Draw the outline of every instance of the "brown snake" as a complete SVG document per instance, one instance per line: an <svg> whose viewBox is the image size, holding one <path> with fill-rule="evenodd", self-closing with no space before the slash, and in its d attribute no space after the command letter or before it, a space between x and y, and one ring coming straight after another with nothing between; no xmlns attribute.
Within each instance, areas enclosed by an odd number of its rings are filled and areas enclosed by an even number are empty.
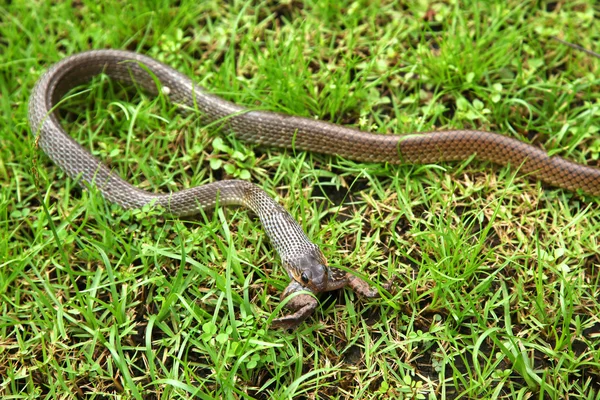
<svg viewBox="0 0 600 400"><path fill-rule="evenodd" d="M600 169L575 163L556 156L551 157L539 148L499 134L484 131L460 130L392 135L373 134L317 120L263 111L251 111L211 94L181 73L149 57L137 53L114 50L100 50L86 52L65 58L50 68L36 83L29 102L29 119L31 130L38 135L38 142L46 154L70 176L97 186L105 198L126 208L137 208L153 201L175 216L190 215L217 205L241 205L249 208L257 214L281 259L291 281L281 298L300 291L318 293L349 286L365 297L376 297L378 292L353 274L328 266L319 248L310 241L290 214L257 186L246 181L230 180L220 181L167 194L155 194L136 188L118 176L81 146L63 130L54 112L57 104L68 91L102 72L119 81L134 82L150 93L158 94L157 87L175 103L200 112L206 123L217 122L243 140L258 144L333 154L359 161L399 163L432 163L465 159L471 156L499 164L517 166L520 172L529 174L549 184L570 190L580 190L593 195L600 195ZM273 321L274 326L292 329L312 314L318 303L310 294L300 293L291 298L286 305L293 313Z"/></svg>

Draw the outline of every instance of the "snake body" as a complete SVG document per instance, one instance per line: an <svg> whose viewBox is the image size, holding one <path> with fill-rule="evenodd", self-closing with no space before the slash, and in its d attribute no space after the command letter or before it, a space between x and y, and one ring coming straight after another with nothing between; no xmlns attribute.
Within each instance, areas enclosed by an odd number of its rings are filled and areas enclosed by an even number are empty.
<svg viewBox="0 0 600 400"><path fill-rule="evenodd" d="M29 122L40 146L49 157L70 176L97 186L106 199L128 209L141 207L151 202L163 207L175 216L190 215L217 205L241 205L249 208L257 214L281 259L292 281L282 296L302 290L318 293L348 285L365 296L374 297L378 293L352 274L328 266L319 248L310 241L290 214L255 184L237 180L224 180L167 194L156 194L136 188L118 176L69 136L61 126L55 113L56 106L68 91L102 72L119 81L133 82L154 95L160 90L175 103L200 112L206 123L217 122L243 140L258 144L338 155L359 161L420 164L462 160L471 156L503 165L510 164L519 168L520 172L533 176L549 184L570 190L580 190L593 195L600 195L600 170L553 156L534 146L496 133L472 130L459 130L391 135L374 134L317 120L265 111L249 110L210 93L183 74L152 58L138 53L116 50L96 50L70 56L53 65L36 83L29 102ZM296 313L274 320L275 325L293 328L310 314L316 306L313 296L301 294L292 298L287 305Z"/></svg>

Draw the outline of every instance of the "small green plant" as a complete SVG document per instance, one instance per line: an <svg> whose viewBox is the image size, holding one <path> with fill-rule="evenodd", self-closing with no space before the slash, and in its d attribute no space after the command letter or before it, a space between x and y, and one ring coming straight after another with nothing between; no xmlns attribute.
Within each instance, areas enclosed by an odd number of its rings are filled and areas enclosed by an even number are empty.
<svg viewBox="0 0 600 400"><path fill-rule="evenodd" d="M214 364L224 367L225 369L242 367L249 370L254 369L258 366L262 366L267 365L275 361L273 352L267 350L273 347L278 347L281 345L266 343L263 338L265 333L264 329L256 329L254 319L251 315L241 320L235 320L233 325L228 325L221 327L211 320L206 322L202 326L201 340L206 346L203 350L210 357Z"/></svg>
<svg viewBox="0 0 600 400"><path fill-rule="evenodd" d="M245 180L249 180L251 177L250 171L253 170L256 163L256 159L251 149L239 146L234 143L226 144L222 137L217 137L212 141L213 153L210 158L210 165L211 169L216 170L223 169L228 176Z"/></svg>

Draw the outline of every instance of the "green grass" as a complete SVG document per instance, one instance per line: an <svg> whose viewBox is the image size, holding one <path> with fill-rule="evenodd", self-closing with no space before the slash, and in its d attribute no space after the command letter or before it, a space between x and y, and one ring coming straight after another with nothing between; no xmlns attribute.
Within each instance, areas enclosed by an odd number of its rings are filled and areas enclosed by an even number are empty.
<svg viewBox="0 0 600 400"><path fill-rule="evenodd" d="M105 202L97 191L83 191L37 148L27 122L27 100L37 78L51 64L70 54L89 49L120 48L140 51L167 62L217 94L246 106L312 117L387 134L447 128L489 129L531 142L576 161L597 165L600 154L598 74L600 61L551 39L553 35L596 51L600 32L594 1L536 2L531 1L463 2L377 2L297 1L253 3L181 1L177 8L164 2L55 2L15 0L0 7L0 393L3 398L320 398L600 399L599 199L545 186L518 174L516 169L471 161L427 166L362 164L336 157L251 146L199 124L197 116L181 116L173 105L101 77L78 89L62 108L62 123L75 138L135 184L148 190L166 192L234 176L246 176L269 192L297 218L334 266L355 270L378 285L393 274L400 280L391 295L365 302L347 289L324 295L314 316L292 334L269 330L268 321L284 313L278 297L289 281L255 216L242 209L224 209L179 221L151 209L126 212Z"/></svg>

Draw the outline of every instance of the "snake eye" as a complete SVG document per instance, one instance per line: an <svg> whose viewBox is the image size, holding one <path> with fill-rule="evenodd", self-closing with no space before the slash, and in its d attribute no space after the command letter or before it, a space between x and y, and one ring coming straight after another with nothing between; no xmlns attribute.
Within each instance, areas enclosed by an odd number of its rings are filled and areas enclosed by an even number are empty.
<svg viewBox="0 0 600 400"><path fill-rule="evenodd" d="M305 273L302 273L301 275L301 279L304 284L308 284L309 280L309 279Z"/></svg>

